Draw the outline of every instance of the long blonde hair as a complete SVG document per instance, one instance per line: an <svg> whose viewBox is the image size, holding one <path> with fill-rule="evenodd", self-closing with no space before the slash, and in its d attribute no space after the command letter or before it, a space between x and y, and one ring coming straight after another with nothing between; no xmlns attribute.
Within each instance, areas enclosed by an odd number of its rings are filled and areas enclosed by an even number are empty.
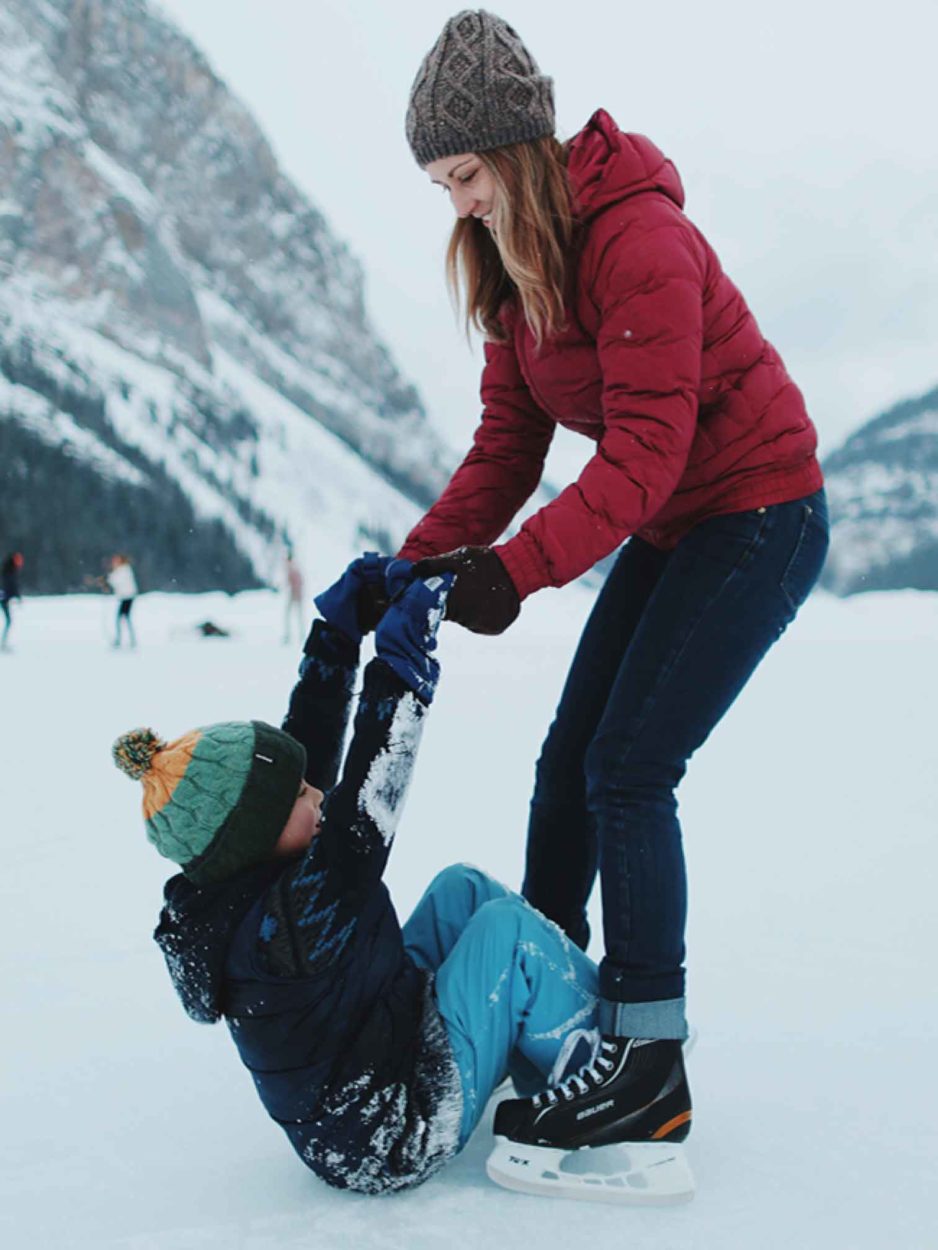
<svg viewBox="0 0 938 1250"><path fill-rule="evenodd" d="M563 329L568 256L573 233L573 217L564 146L553 136L479 152L479 159L494 177L493 231L471 216L457 219L447 248L446 269L449 285L457 303L464 292L464 318L467 331L473 326L493 341L504 341L507 335L498 315L506 299L516 295L537 344Z"/></svg>

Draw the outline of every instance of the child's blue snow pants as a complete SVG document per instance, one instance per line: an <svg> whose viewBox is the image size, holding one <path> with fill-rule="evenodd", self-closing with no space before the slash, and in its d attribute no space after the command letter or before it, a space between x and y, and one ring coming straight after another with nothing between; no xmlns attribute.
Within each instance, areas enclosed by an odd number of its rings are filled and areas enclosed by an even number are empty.
<svg viewBox="0 0 938 1250"><path fill-rule="evenodd" d="M598 1018L598 973L596 965L555 925L515 894L480 870L460 863L438 873L402 930L406 949L419 967L435 972L436 999L462 1078L463 1114L460 1147L464 1146L485 1110L489 1098L511 1069L513 1076L544 1087L565 1037L573 1028L595 1029Z"/></svg>

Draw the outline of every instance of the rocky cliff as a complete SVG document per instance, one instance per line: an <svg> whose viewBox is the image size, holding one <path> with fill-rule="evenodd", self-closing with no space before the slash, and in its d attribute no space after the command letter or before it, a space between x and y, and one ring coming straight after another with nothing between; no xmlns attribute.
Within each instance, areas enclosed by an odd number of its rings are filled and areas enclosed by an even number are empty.
<svg viewBox="0 0 938 1250"><path fill-rule="evenodd" d="M402 378L367 318L360 264L279 166L261 131L190 41L142 0L0 0L0 546L30 548L34 589L74 588L103 551L131 546L149 586L236 587L262 581L284 539L303 549L330 547L337 561L369 542L394 541L445 482L451 463L411 384Z"/></svg>

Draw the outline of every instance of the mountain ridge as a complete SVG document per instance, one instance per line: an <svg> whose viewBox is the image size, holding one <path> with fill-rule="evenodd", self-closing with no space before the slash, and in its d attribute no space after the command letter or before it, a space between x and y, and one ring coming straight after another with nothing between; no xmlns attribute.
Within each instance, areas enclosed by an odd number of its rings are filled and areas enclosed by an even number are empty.
<svg viewBox="0 0 938 1250"><path fill-rule="evenodd" d="M902 400L866 423L823 461L832 518L832 545L821 583L838 595L848 595L865 591L903 589L938 590L938 386L920 396Z"/></svg>

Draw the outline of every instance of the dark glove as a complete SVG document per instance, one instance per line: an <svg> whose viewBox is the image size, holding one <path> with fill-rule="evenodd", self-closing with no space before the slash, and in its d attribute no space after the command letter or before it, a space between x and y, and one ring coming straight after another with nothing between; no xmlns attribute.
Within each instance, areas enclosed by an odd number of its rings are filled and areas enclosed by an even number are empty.
<svg viewBox="0 0 938 1250"><path fill-rule="evenodd" d="M420 560L414 567L414 575L420 579L450 571L457 576L447 601L446 617L476 633L494 636L505 631L520 614L520 599L506 568L494 550L488 547L466 546L449 553Z"/></svg>
<svg viewBox="0 0 938 1250"><path fill-rule="evenodd" d="M439 663L431 654L436 648L436 636L444 614L447 598L454 580L450 573L414 581L394 599L378 626L375 635L376 655L397 673L403 682L428 705L432 700L439 677Z"/></svg>
<svg viewBox="0 0 938 1250"><path fill-rule="evenodd" d="M373 596L376 602L383 595L388 602L385 580L386 569L392 562L390 557L383 557L374 552L368 552L350 563L340 579L316 597L314 602L324 619L358 646L364 633L373 628L384 609L373 618L362 609L363 597Z"/></svg>

